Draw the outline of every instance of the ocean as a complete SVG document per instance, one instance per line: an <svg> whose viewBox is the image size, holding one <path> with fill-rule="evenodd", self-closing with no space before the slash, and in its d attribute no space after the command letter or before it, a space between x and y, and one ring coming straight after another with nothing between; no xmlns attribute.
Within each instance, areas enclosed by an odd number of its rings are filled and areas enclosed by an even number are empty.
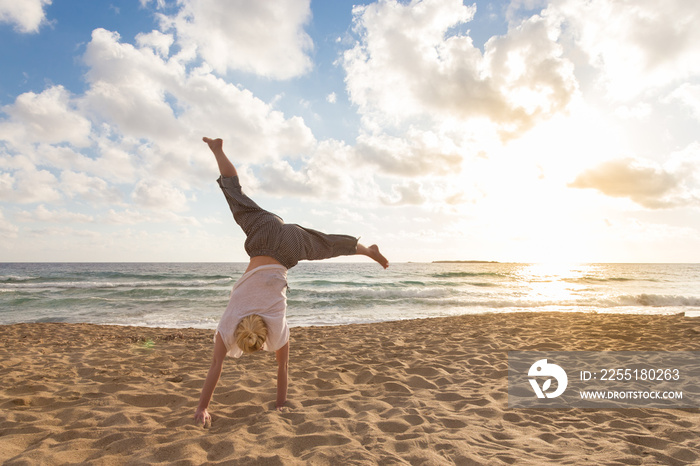
<svg viewBox="0 0 700 466"><path fill-rule="evenodd" d="M386 271L373 262L361 263L323 261L301 263L288 272L288 319L291 326L333 325L497 312L547 311L646 314L697 314L700 310L700 264L587 264L565 265L500 263L396 263ZM57 322L109 324L177 328L214 328L226 306L231 288L247 267L246 263L0 263L0 325L24 322Z"/></svg>

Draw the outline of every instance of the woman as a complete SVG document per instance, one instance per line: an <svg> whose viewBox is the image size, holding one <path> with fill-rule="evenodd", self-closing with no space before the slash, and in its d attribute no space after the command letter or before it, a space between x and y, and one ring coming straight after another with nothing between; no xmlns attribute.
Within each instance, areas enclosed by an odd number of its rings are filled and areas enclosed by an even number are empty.
<svg viewBox="0 0 700 466"><path fill-rule="evenodd" d="M232 291L229 303L218 325L214 339L214 353L212 363L206 378L195 414L195 422L206 427L212 421L208 409L212 395L220 377L225 356L239 357L244 353L250 353L261 350L274 351L278 365L276 409L281 409L286 402L289 349L289 330L286 319L286 272L300 260L316 260L346 255L366 255L387 269L389 264L376 245L364 247L353 236L328 234L293 224L285 224L281 218L262 209L242 192L235 167L223 152L221 139L212 139L204 137L203 141L208 144L216 159L221 176L218 181L236 221L246 234L245 248L251 260L244 274L237 282Z"/></svg>

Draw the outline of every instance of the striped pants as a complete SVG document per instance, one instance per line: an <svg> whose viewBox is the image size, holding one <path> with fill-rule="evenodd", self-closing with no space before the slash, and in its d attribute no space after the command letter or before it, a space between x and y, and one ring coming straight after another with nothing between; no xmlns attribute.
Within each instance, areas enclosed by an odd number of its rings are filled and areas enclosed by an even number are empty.
<svg viewBox="0 0 700 466"><path fill-rule="evenodd" d="M259 207L256 203L243 193L238 177L220 177L217 181L225 196L237 224L242 228L246 235L245 250L250 257L261 256L271 256L288 269L294 266L301 260L320 260L345 255L351 255L356 254L358 239L349 235L333 234L328 234L294 224L287 224L278 216Z"/></svg>

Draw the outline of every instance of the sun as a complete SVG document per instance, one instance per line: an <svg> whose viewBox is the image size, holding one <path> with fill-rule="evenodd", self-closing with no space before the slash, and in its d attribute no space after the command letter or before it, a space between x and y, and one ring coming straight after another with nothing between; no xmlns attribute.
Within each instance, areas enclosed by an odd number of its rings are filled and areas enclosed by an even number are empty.
<svg viewBox="0 0 700 466"><path fill-rule="evenodd" d="M468 208L487 227L486 234L495 241L500 241L503 253L498 256L521 262L556 263L589 262L601 257L600 241L605 235L606 216L611 211L605 206L614 202L592 192L571 187L571 183L581 171L606 159L615 157L621 149L620 134L613 134L611 129L601 125L601 115L587 107L573 108L569 115L561 115L542 123L517 139L492 145L486 157L466 164L463 169L469 179L484 196Z"/></svg>

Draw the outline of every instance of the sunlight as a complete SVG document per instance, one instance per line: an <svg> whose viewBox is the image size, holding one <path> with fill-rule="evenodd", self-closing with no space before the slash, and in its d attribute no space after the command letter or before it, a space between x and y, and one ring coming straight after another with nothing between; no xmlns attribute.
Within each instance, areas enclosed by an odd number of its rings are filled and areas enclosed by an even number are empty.
<svg viewBox="0 0 700 466"><path fill-rule="evenodd" d="M524 282L529 283L530 291L526 298L534 301L548 303L556 303L569 302L576 299L577 293L588 285L576 282L591 273L592 265L558 262L554 263L542 263L525 265L515 273Z"/></svg>
<svg viewBox="0 0 700 466"><path fill-rule="evenodd" d="M547 167L542 176L564 183L570 182L584 169L610 159L619 157L626 150L625 131L604 113L589 104L576 100L569 105L568 114L560 114L547 121L540 122L521 137L506 144L503 148L504 153L512 157L521 157L540 167Z"/></svg>
<svg viewBox="0 0 700 466"><path fill-rule="evenodd" d="M524 265L517 273L524 281L547 281L567 279L578 279L590 274L591 266L586 264L557 262L544 262L540 263Z"/></svg>
<svg viewBox="0 0 700 466"><path fill-rule="evenodd" d="M503 144L492 144L486 157L465 162L462 172L464 186L474 185L484 195L475 204L464 207L465 215L477 216L488 226L490 242L500 242L502 252L501 259L528 262L565 263L594 261L602 255L598 239L605 234L605 206L617 201L597 198L592 192L568 187L581 171L601 161L615 156L619 150L619 134L615 134L596 111L586 106L573 104L572 113L541 124L519 139Z"/></svg>

